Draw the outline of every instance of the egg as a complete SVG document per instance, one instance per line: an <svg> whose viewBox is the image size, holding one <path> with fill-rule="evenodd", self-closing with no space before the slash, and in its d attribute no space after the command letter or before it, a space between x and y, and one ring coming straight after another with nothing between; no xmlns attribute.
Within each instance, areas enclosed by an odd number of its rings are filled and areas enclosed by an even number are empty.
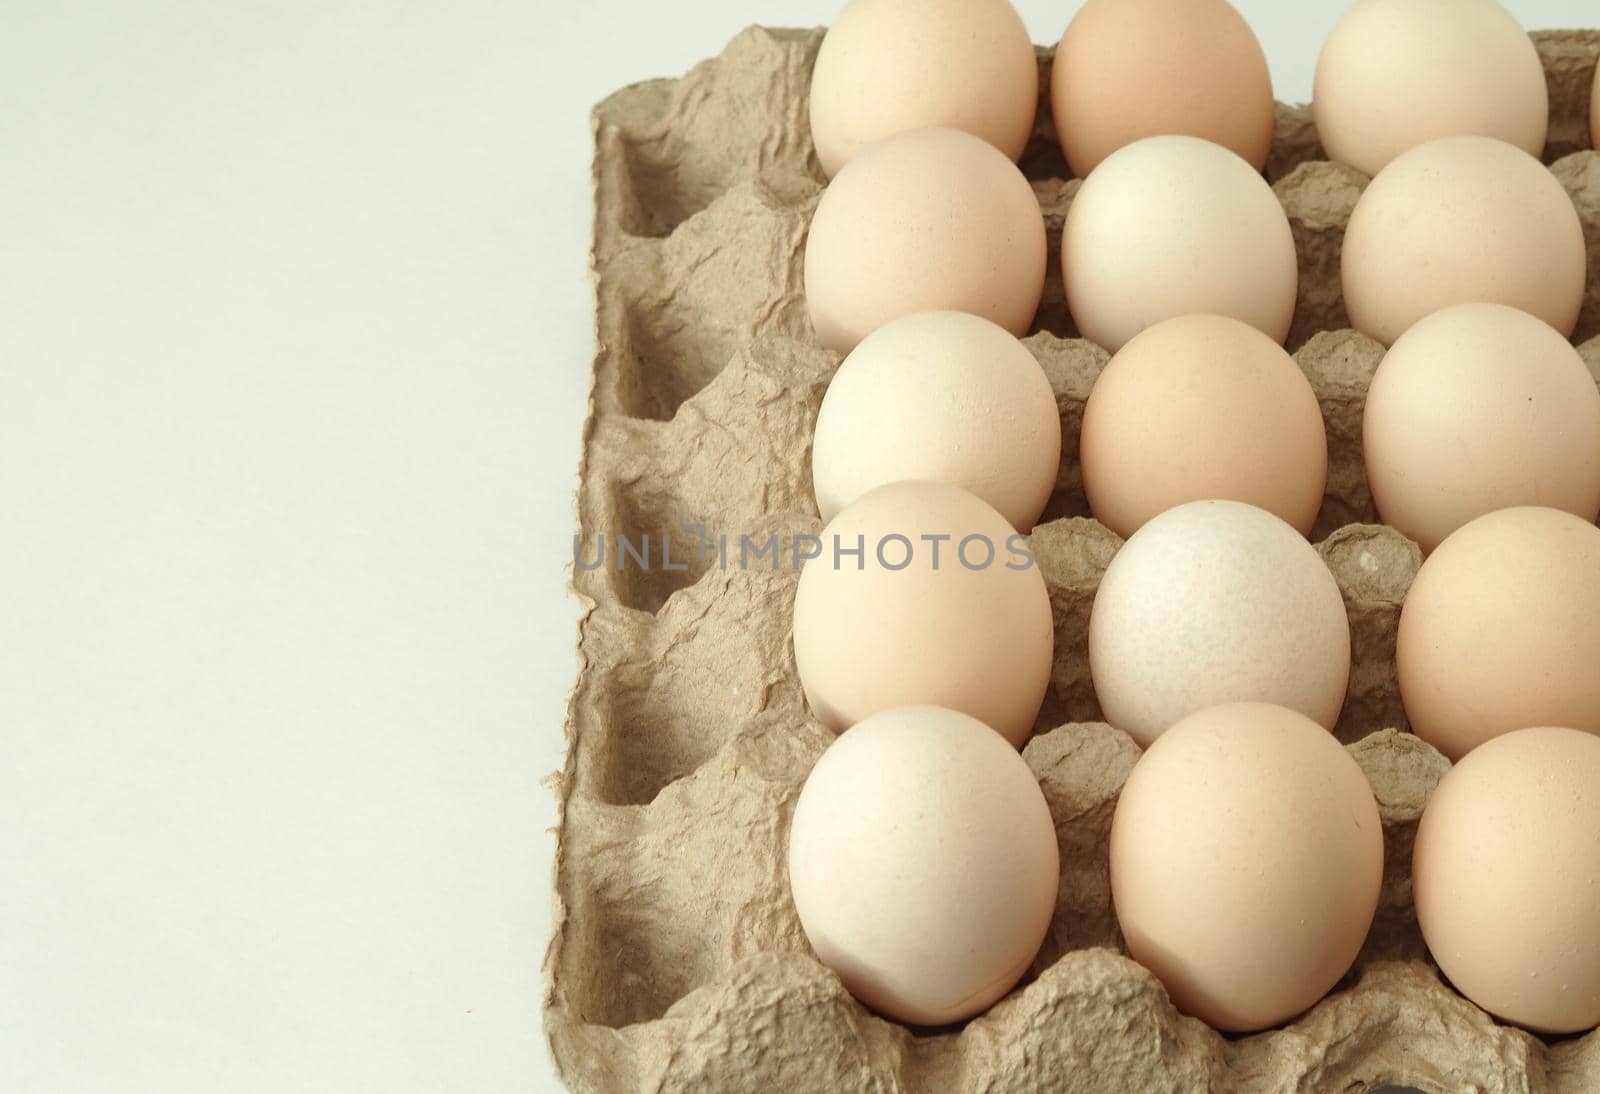
<svg viewBox="0 0 1600 1094"><path fill-rule="evenodd" d="M1410 148L1444 137L1474 135L1503 140L1537 157L1542 151L1547 135L1549 105L1544 69L1530 37L1510 14L1494 0L1358 0L1339 21L1320 53L1314 76L1313 119L1327 157L1373 176Z"/></svg>
<svg viewBox="0 0 1600 1094"><path fill-rule="evenodd" d="M1065 218L1061 255L1067 303L1080 333L1114 353L1145 328L1175 316L1199 313L1222 314L1248 323L1282 344L1291 326L1298 285L1298 265L1292 232L1284 210L1264 179L1240 156L1216 144L1190 136L1156 136L1128 144L1105 159L1081 185Z"/></svg>
<svg viewBox="0 0 1600 1094"><path fill-rule="evenodd" d="M879 711L910 704L937 704L977 717L1019 748L1031 731L1050 679L1053 656L1053 618L1045 583L1026 539L989 505L956 485L912 480L875 488L842 510L822 531L819 556L804 562L794 604L793 633L796 667L813 714L837 732Z"/></svg>
<svg viewBox="0 0 1600 1094"><path fill-rule="evenodd" d="M1309 533L1321 507L1327 476L1327 444L1320 406L1304 373L1279 344L1246 323L1222 316L1192 315L1163 321L1138 334L1114 355L1095 383L1086 404L1081 429L1081 465L1087 499L1095 518L1125 539L1155 515L1187 501L1217 498L1248 502L1281 517L1303 535Z"/></svg>
<svg viewBox="0 0 1600 1094"><path fill-rule="evenodd" d="M1350 669L1350 633L1342 595L1330 571L1303 535L1271 513L1237 501L1211 500L1182 504L1148 521L1119 550L1104 573L1092 606L1087 640L1092 684L1106 720L1147 748L1174 723L1195 712L1225 702L1258 701L1289 707L1331 730L1343 705Z"/></svg>
<svg viewBox="0 0 1600 1094"><path fill-rule="evenodd" d="M1008 992L1032 962L1051 922L1059 880L1059 859L1053 821L1038 783L1022 757L987 726L965 715L939 707L911 706L880 712L852 727L827 749L806 780L794 810L788 846L788 873L796 911L813 950L857 999L889 1018L918 1025L944 1025L978 1014Z"/></svg>
<svg viewBox="0 0 1600 1094"><path fill-rule="evenodd" d="M1421 317L1454 304L1486 301L1521 308L1550 324L1564 336L1572 335L1584 297L1587 261L1581 222L1572 200L1554 175L1531 155L1499 140L1474 136L1440 139L1406 151L1381 171L1359 199L1351 215L1342 246L1341 277L1344 300L1353 327L1388 346Z"/></svg>
<svg viewBox="0 0 1600 1094"><path fill-rule="evenodd" d="M1372 380L1365 403L1363 437L1367 477L1381 517L1431 553L1448 534L1480 515L1517 505L1542 505L1566 510L1593 522L1600 513L1600 391L1577 351L1549 325L1524 312L1498 304L1464 304L1436 312L1407 329L1382 360Z"/></svg>
<svg viewBox="0 0 1600 1094"><path fill-rule="evenodd" d="M1373 919L1383 875L1383 841L1380 817L1370 786L1356 761L1324 729L1297 712L1266 704L1242 703L1209 707L1176 723L1138 760L1120 794L1110 834L1110 876L1114 908L1130 954L1159 978L1178 1009L1221 1030L1246 1033L1278 1024L1307 1009L1333 988L1357 957Z"/></svg>
<svg viewBox="0 0 1600 1094"><path fill-rule="evenodd" d="M1234 151L1259 172L1265 165L1274 128L1274 99L1266 57L1247 23L1226 0L1088 0L1068 25L1056 52L1051 74L1051 103L1058 139L1073 173L1083 178L1116 149L1142 138L1166 134L1187 134L1215 142Z"/></svg>
<svg viewBox="0 0 1600 1094"><path fill-rule="evenodd" d="M819 340L827 348L848 353L863 337L894 319L924 311L953 310L984 316L1019 337L1027 333L1041 299L1047 256L1043 216L1030 184L1002 152L971 134L947 128L927 128L893 135L859 152L826 189L813 215L803 261L807 310Z"/></svg>
<svg viewBox="0 0 1600 1094"><path fill-rule="evenodd" d="M1411 729L1453 761L1494 737L1529 726L1558 725L1600 734L1600 527L1569 513L1543 507L1517 507L1478 517L1447 537L1421 567L1403 603L1397 632L1396 661L1399 691Z"/></svg>
<svg viewBox="0 0 1600 1094"><path fill-rule="evenodd" d="M1052 386L1036 359L1013 335L987 320L959 312L929 312L895 320L869 335L843 362L826 392L817 418L812 451L813 480L819 512L826 521L870 489L899 480L937 480L961 486L988 503L1019 531L1030 531L1046 505L1059 473L1062 427Z"/></svg>
<svg viewBox="0 0 1600 1094"><path fill-rule="evenodd" d="M1532 727L1505 734L1477 748L1444 775L1421 816L1414 844L1412 892L1419 925L1434 960L1459 992L1499 1018L1542 1033L1559 1034L1591 1029L1600 1018L1600 844L1600 738L1567 728Z"/></svg>
<svg viewBox="0 0 1600 1094"><path fill-rule="evenodd" d="M830 178L861 148L899 132L932 126L960 129L989 142L1014 161L1020 157L1031 135L1038 101L1038 67L1029 32L1008 0L852 0L825 35L813 70L809 104L810 124L820 164Z"/></svg>

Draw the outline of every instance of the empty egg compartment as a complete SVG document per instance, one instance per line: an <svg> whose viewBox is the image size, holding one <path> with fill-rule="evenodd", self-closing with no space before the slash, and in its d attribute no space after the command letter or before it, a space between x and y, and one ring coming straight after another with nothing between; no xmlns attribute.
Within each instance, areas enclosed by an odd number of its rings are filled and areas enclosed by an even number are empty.
<svg viewBox="0 0 1600 1094"><path fill-rule="evenodd" d="M721 57L703 63L681 80L653 80L634 85L607 98L594 112L596 188L611 204L603 224L597 219L597 249L603 259L622 235L663 239L737 183L771 171L822 180L810 137L806 100L817 43L815 31L773 30L735 38ZM735 68L757 75L756 79L725 80L721 74Z"/></svg>
<svg viewBox="0 0 1600 1094"><path fill-rule="evenodd" d="M837 356L791 338L761 336L733 351L721 370L667 421L600 412L598 405L590 426L580 498L582 529L573 558L577 588L593 599L656 614L675 593L695 585L712 569L774 568L794 558L792 538L777 544L785 529L769 524L775 514L795 514L802 524L814 517L808 448L823 393L838 364ZM602 350L600 368L615 374L616 358ZM808 456L794 459L797 448Z"/></svg>
<svg viewBox="0 0 1600 1094"><path fill-rule="evenodd" d="M621 607L649 616L659 611L675 592L692 586L706 574L710 562L681 529L695 527L700 520L662 480L656 476L630 477L624 472L614 477L591 476L580 485L579 506L588 517L573 545L574 587L599 605Z"/></svg>
<svg viewBox="0 0 1600 1094"><path fill-rule="evenodd" d="M1102 723L1087 669L1086 626L1096 587L1121 541L1089 516L1075 456L1084 401L1108 355L1074 336L1053 251L1044 302L1027 343L1050 378L1064 426L1063 470L1033 546L1051 598L1057 641L1052 686L1024 756L1045 790L1064 860L1051 931L1022 985L961 1029L912 1030L872 1015L809 952L792 909L784 865L789 814L808 771L832 737L807 713L788 642L796 538L819 530L809 473L811 427L838 356L815 347L804 313L801 246L822 183L805 122L809 73L822 32L751 29L684 78L631 87L596 109L596 264L599 344L578 511L582 530L684 535L682 524L777 551L727 559L715 551L668 575L576 570L575 586L592 604L580 635L580 679L570 707L557 864L557 929L547 960L546 1026L561 1072L576 1090L1370 1090L1392 1082L1434 1090L1588 1090L1600 1085L1600 1036L1547 1041L1501 1025L1446 986L1426 956L1411 908L1409 858L1418 816L1448 762L1405 729L1392 667L1399 606L1421 560L1415 545L1376 521L1362 466L1360 426L1366 386L1384 350L1347 327L1338 285L1339 242L1366 176L1324 161L1306 108L1281 106L1267 174L1289 216L1301 262L1301 289L1289 346L1318 396L1331 445L1328 491L1312 539L1341 586L1353 631L1352 683L1336 732L1369 777L1384 821L1386 866L1377 919L1357 965L1329 997L1285 1027L1236 1039L1176 1013L1155 978L1124 955L1110 902L1107 839L1118 793L1139 752L1128 736ZM1590 297L1579 327L1580 351L1600 379L1599 155L1587 148L1585 113L1600 32L1535 34L1553 93L1548 161L1579 205L1591 251ZM1023 161L1055 245L1075 187L1050 136L1047 103Z"/></svg>
<svg viewBox="0 0 1600 1094"><path fill-rule="evenodd" d="M650 618L625 606L597 605L584 625L596 639L573 703L585 712L579 724L584 745L572 766L573 790L612 805L647 805L666 787L699 769L746 721L768 711L805 712L788 635L796 571L790 565L772 565L769 553L757 565L713 565ZM756 532L779 556L792 555L796 528L804 535L813 525L780 517L764 523Z"/></svg>
<svg viewBox="0 0 1600 1094"><path fill-rule="evenodd" d="M1551 164L1577 151L1592 148L1588 110L1600 49L1600 29L1583 30L1537 31L1531 33L1544 67L1550 102L1550 121L1543 158Z"/></svg>
<svg viewBox="0 0 1600 1094"><path fill-rule="evenodd" d="M804 777L829 738L819 725L797 733L792 715L773 712L750 718L699 766L637 808L617 807L575 792L569 806L580 828L561 849L569 942L561 951L562 1003L587 1025L618 1029L657 1020L688 993L723 978L738 959L759 953L807 954L786 886L773 879L770 863L781 860L794 801Z"/></svg>
<svg viewBox="0 0 1600 1094"><path fill-rule="evenodd" d="M798 180L792 201L779 195L765 180L757 179L738 183L663 240L636 240L615 252L604 264L609 274L598 287L597 316L601 345L595 385L596 409L605 414L669 422L684 403L709 385L742 347L769 335L803 339L810 333L804 307L801 264L802 244L817 190L809 180Z"/></svg>

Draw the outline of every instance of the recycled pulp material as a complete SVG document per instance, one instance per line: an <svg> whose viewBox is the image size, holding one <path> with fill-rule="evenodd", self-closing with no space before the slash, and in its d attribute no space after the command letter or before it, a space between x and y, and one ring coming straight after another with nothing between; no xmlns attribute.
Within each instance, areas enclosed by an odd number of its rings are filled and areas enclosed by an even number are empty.
<svg viewBox="0 0 1600 1094"><path fill-rule="evenodd" d="M807 130L807 82L821 32L751 29L681 80L648 82L618 92L595 110L597 353L579 500L583 559L574 583L584 601L579 678L571 703L556 874L557 928L548 956L547 1030L569 1084L583 1091L1366 1090L1394 1081L1433 1090L1531 1091L1600 1089L1600 1034L1549 1042L1498 1024L1443 983L1424 951L1410 904L1409 860L1416 819L1447 761L1407 731L1392 669L1397 610L1421 560L1416 546L1376 521L1362 473L1359 432L1364 391L1383 349L1347 328L1337 277L1342 230L1367 178L1322 160L1307 110L1282 106L1268 174L1292 221L1302 267L1301 298L1289 346L1313 383L1327 420L1332 468L1315 540L1346 596L1355 648L1349 699L1337 731L1370 778L1384 816L1387 868L1378 917L1357 967L1326 1000L1283 1029L1228 1038L1174 1011L1159 983L1123 953L1109 897L1106 844L1114 803L1138 751L1126 735L1101 723L1086 665L1085 628L1096 585L1120 541L1088 516L1074 455L1084 401L1107 354L1074 336L1052 255L1050 284L1029 345L1050 377L1061 410L1067 459L1035 547L1056 615L1054 683L1026 755L1054 814L1064 866L1053 928L1025 982L991 1010L958 1029L912 1030L874 1016L811 956L790 903L784 863L787 826L798 789L831 736L807 715L789 646L793 536L820 530L809 481L809 442L818 405L839 357L815 346L803 306L801 255L809 218L823 186ZM1586 110L1600 31L1536 34L1552 88L1550 160L1582 211L1592 276L1577 338L1592 369L1600 364L1600 155L1588 149ZM1075 188L1053 143L1047 101L1023 168L1033 182L1054 244ZM776 536L784 559L738 559L741 535L757 546ZM650 568L618 553L620 534L638 551L649 536Z"/></svg>

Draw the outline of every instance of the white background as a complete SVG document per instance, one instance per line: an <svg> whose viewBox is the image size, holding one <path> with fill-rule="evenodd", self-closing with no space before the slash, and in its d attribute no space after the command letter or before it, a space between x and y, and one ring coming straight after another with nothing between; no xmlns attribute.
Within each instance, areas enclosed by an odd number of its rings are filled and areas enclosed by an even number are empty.
<svg viewBox="0 0 1600 1094"><path fill-rule="evenodd" d="M592 325L586 269L590 105L626 82L685 71L750 22L813 26L834 16L837 2L366 0L6 1L0 8L0 1085L6 1092L525 1091L554 1087L539 1016L554 806L540 779L559 766L577 608L564 589ZM1265 43L1280 99L1307 99L1316 51L1343 4L1253 0L1240 5ZM1589 0L1512 3L1529 27L1600 22ZM1021 4L1036 41L1058 37L1076 3Z"/></svg>

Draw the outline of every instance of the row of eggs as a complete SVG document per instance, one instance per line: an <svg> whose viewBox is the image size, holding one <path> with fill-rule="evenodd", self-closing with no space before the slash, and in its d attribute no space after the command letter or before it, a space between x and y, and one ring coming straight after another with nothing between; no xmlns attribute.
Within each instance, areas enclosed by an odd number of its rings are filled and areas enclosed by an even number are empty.
<svg viewBox="0 0 1600 1094"><path fill-rule="evenodd" d="M1228 1032L1251 1032L1282 1023L1308 1009L1339 982L1358 956L1374 919L1385 870L1381 810L1359 765L1324 729L1295 712L1269 704L1239 703L1206 708L1176 724L1140 757L1118 796L1109 838L1110 895L1130 955L1156 975L1179 1010ZM789 875L794 902L813 950L855 996L884 1015L918 1026L940 1026L970 1018L1007 994L1027 971L1051 927L1062 870L1053 818L1028 763L986 725L945 707L909 706L874 714L842 735L819 759L796 804L789 841ZM1537 1032L1561 1034L1593 1028L1600 1020L1600 943L1595 939L1600 861L1600 737L1567 728L1531 727L1499 736L1466 756L1437 785L1420 820L1412 853L1411 894L1424 941L1456 988L1489 1012Z"/></svg>
<svg viewBox="0 0 1600 1094"><path fill-rule="evenodd" d="M1057 481L1062 434L1050 383L1021 343L1042 295L1046 246L1036 198L1013 164L1031 133L1037 80L1031 46L1008 4L855 0L823 42L810 103L818 156L833 181L814 214L805 260L807 305L821 342L847 354L819 413L812 467L825 548L803 571L794 608L795 657L811 709L841 736L817 764L797 804L790 836L790 885L808 940L851 991L884 1014L920 1025L953 1022L983 1010L1021 978L1050 926L1060 874L1054 827L1036 780L1020 756L1052 673L1054 618L1027 538ZM1061 257L1068 304L1080 332L1113 352L1086 405L1079 455L1091 511L1126 540L1103 576L1089 624L1090 673L1106 719L1147 748L1119 798L1110 847L1113 902L1130 953L1158 975L1179 1008L1226 1030L1264 1029L1314 1004L1353 963L1375 913L1384 857L1378 808L1361 770L1330 734L1349 684L1350 636L1341 593L1306 537L1322 503L1328 452L1316 395L1284 349L1298 287L1292 230L1260 172L1273 131L1271 85L1255 37L1223 1L1091 0L1067 30L1051 78L1061 148L1083 182L1064 225ZM1382 515L1431 552L1405 603L1396 653L1403 700L1414 730L1459 762L1434 795L1417 836L1412 888L1424 937L1456 987L1499 1016L1545 1031L1581 1030L1600 1021L1600 951L1583 928L1599 914L1592 835L1600 816L1600 738L1552 724L1600 732L1600 529L1600 392L1570 344L1587 278L1581 225L1566 193L1538 160L1549 112L1541 68L1525 33L1493 2L1362 0L1339 26L1319 62L1315 115L1326 151L1375 177L1346 233L1341 281L1353 324L1390 348L1367 396L1367 475Z"/></svg>
<svg viewBox="0 0 1600 1094"><path fill-rule="evenodd" d="M812 324L823 345L844 353L891 320L927 310L958 310L987 318L1020 337L1029 330L1042 298L1047 260L1046 230L1033 189L1014 164L989 145L957 129L926 128L893 135L859 153L827 187L812 218L804 262L806 302ZM1143 138L1113 153L1083 181L1069 207L1062 230L1061 261L1066 304L1081 335L1113 352L1154 323L1184 314L1209 313L1240 319L1281 344L1290 332L1299 286L1298 260L1290 221L1271 187L1250 165L1222 146L1186 134ZM1345 307L1354 328L1388 346L1420 318L1458 302L1497 302L1529 312L1568 337L1576 327L1585 294L1587 258L1582 223L1565 188L1539 160L1510 144L1479 135L1435 139L1407 151L1379 172L1357 202L1344 235L1340 275Z"/></svg>
<svg viewBox="0 0 1600 1094"><path fill-rule="evenodd" d="M1518 21L1494 0L1357 0L1338 23L1319 54L1314 83L1313 121L1329 157L1372 176L1405 150L1438 137L1472 134L1494 137L1538 156L1549 130L1549 97L1540 57ZM1176 133L1198 136L1230 149L1260 172L1267 162L1275 124L1274 98L1266 57L1248 24L1226 0L1087 0L1071 20L1056 49L1048 89L1055 134L1071 172L1083 178L1119 148L1147 136ZM1016 162L1034 133L1039 81L1034 49L1025 26L1008 0L852 0L827 34L814 67L809 114L818 160L831 179L863 148L896 133L934 125L973 133ZM1600 131L1599 83L1590 113L1593 130Z"/></svg>

